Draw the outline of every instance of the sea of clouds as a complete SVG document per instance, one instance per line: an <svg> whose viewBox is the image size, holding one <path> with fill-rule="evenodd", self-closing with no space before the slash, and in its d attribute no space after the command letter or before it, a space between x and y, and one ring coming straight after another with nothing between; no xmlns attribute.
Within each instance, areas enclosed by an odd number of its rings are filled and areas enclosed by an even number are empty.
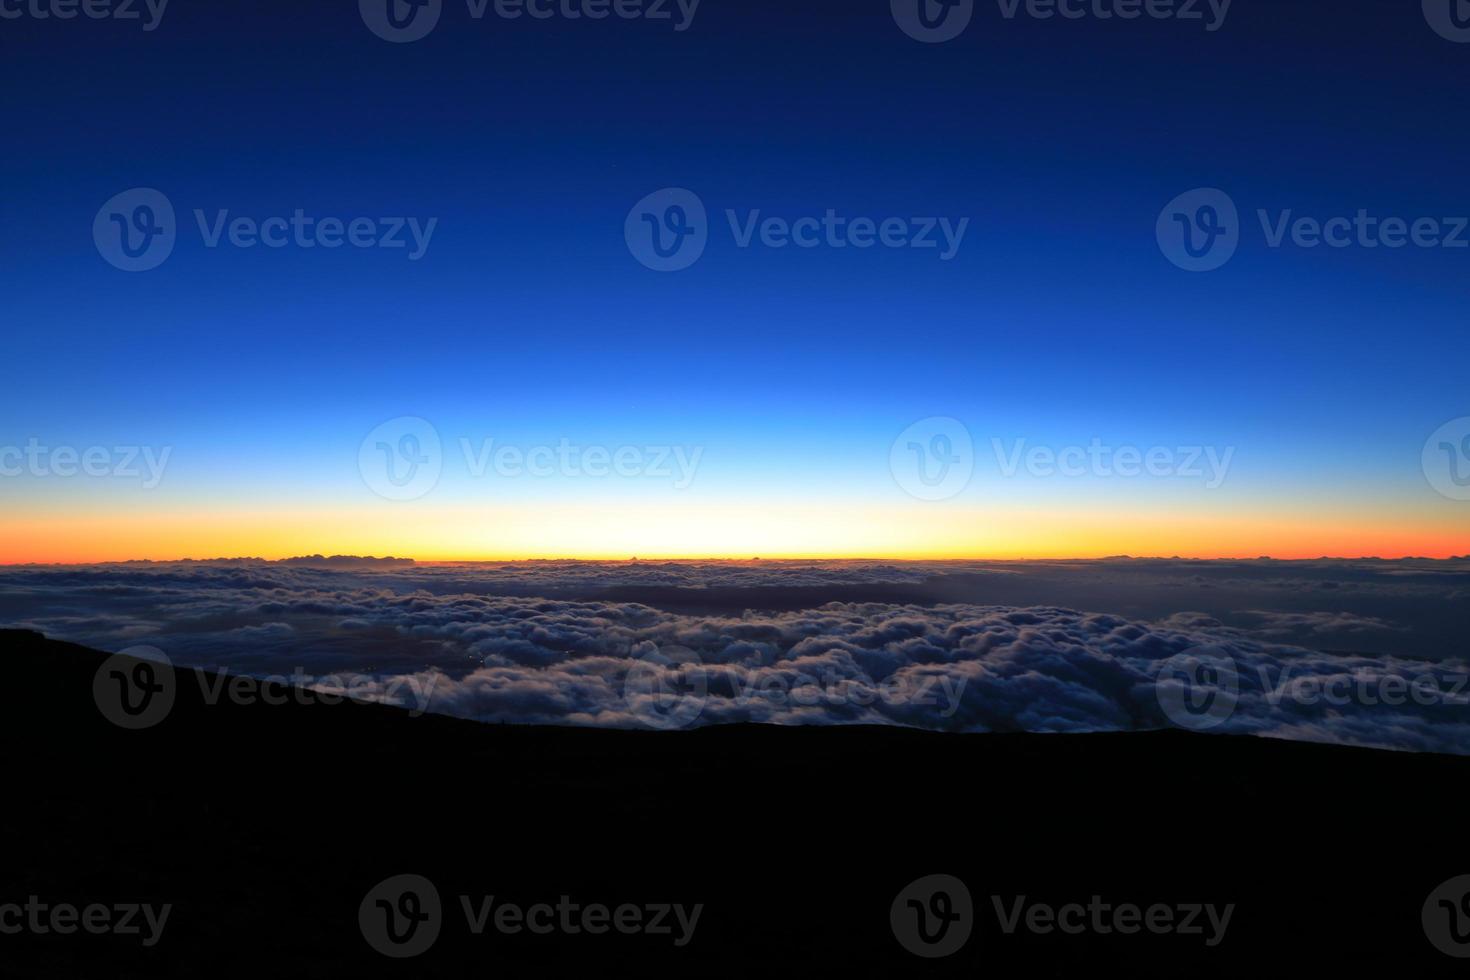
<svg viewBox="0 0 1470 980"><path fill-rule="evenodd" d="M293 676L317 688L336 689L351 675L353 695L482 721L665 728L736 722L787 724L893 724L948 731L1088 732L1182 727L1421 751L1470 753L1470 665L1462 658L1348 652L1355 637L1392 638L1406 627L1381 616L1333 610L1242 608L1229 625L1213 613L1188 608L1147 618L1056 605L937 601L823 601L822 590L935 588L942 595L958 580L972 593L1028 568L980 563L799 562L566 563L418 566L405 563L231 561L0 569L0 623L115 652L144 645L163 651L174 663L265 676ZM796 590L813 597L802 609L734 607L728 597L705 611L689 612L690 596L723 589ZM1460 601L1463 570L1439 585L1446 602ZM609 589L648 589L648 601L609 600ZM1403 588L1397 566L1379 569L1388 589ZM1083 575L1115 575L1117 570L1100 564Z"/></svg>

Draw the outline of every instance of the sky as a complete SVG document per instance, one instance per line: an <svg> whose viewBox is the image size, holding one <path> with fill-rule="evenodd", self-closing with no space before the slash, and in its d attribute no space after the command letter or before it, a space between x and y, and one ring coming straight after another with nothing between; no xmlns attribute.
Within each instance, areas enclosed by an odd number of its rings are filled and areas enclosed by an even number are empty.
<svg viewBox="0 0 1470 980"><path fill-rule="evenodd" d="M2 114L11 152L0 158L6 384L0 387L0 562L78 562L238 555L393 554L425 559L718 556L1061 557L1445 556L1470 553L1470 505L1448 466L1470 463L1464 316L1470 249L1272 246L1258 216L1434 219L1447 236L1465 213L1469 46L1439 35L1416 4L1236 1L1214 31L1206 21L1037 18L980 2L960 37L926 44L904 33L887 0L837 4L707 0L661 19L505 18L449 0L428 36L400 44L376 36L357 5L173 1L153 20L36 17L36 3L0 2L1 76L16 93ZM1219 188L1238 209L1238 250L1214 271L1188 271L1172 261L1156 230L1167 204L1198 188ZM772 247L780 232L740 239L750 220L821 218L830 210L845 221L898 219L910 235L930 220L940 247ZM299 210L313 221L369 219L374 240L398 222L404 247L245 247L211 231L234 219L289 219ZM704 210L705 250L685 269L658 272L632 230L669 217L668 188L687 190ZM174 247L155 269L128 272L107 230L136 216L135 188L156 189L174 210ZM1117 452L1157 450L1154 472L1119 473ZM67 474L67 451L93 455L92 473Z"/></svg>

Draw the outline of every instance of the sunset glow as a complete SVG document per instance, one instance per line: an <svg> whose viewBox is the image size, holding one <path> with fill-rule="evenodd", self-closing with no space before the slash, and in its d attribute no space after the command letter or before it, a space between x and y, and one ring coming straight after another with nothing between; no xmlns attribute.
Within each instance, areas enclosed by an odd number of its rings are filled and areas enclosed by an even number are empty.
<svg viewBox="0 0 1470 980"><path fill-rule="evenodd" d="M1388 520L1363 510L1298 509L1273 515L1179 510L1163 513L1140 507L1058 514L1041 507L945 507L932 511L872 505L617 507L591 505L415 508L379 503L320 511L249 506L70 514L53 512L0 517L0 563L73 563L227 557L283 558L307 554L393 555L427 561L473 560L679 558L1083 558L1119 555L1201 558L1409 557L1447 557L1470 552L1470 531L1425 518Z"/></svg>

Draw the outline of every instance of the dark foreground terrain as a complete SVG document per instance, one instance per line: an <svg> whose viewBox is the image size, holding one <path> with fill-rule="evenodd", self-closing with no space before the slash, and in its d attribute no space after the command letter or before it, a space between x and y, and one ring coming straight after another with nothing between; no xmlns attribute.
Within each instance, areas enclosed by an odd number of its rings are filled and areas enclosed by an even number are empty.
<svg viewBox="0 0 1470 980"><path fill-rule="evenodd" d="M5 678L6 800L0 820L0 926L15 925L27 904L173 907L153 946L139 912L139 934L72 932L26 928L0 936L0 975L66 977L331 976L720 975L826 975L1123 976L1463 975L1470 962L1440 953L1427 938L1420 911L1440 883L1470 870L1463 829L1470 759L1175 732L1070 736L930 734L898 729L728 727L669 733L489 726L363 704L261 703L249 687L242 702L208 703L193 672L178 671L175 705L154 727L126 731L103 717L92 688L106 655L22 633L0 633ZM1179 921L1196 905L1235 906L1220 941L1202 912L1193 933L1005 930L995 902L1008 917L1023 895L1025 905L1172 906ZM971 894L970 939L948 957L920 959L895 938L889 907L913 880L940 873L960 879ZM469 925L490 895L493 907L578 907L548 935ZM358 914L365 903L367 922L416 914L420 925L396 918L402 951L439 931L420 955L394 959L370 946ZM368 896L384 879L409 873L431 881L439 898L437 915L430 896ZM625 934L580 911L598 904L640 921L669 931ZM962 896L918 903L932 916L961 914ZM703 906L691 932L664 905Z"/></svg>

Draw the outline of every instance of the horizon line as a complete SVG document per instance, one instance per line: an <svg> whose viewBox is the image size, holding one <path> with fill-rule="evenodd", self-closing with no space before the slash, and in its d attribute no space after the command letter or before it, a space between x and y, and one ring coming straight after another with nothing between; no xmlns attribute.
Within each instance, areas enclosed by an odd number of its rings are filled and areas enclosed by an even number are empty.
<svg viewBox="0 0 1470 980"><path fill-rule="evenodd" d="M318 561L395 562L426 566L464 564L566 562L607 564L725 562L859 562L944 563L989 562L999 563L1137 561L1215 562L1238 561L1306 562L1311 561L1378 561L1382 562L1427 561L1443 562L1470 560L1470 555L1447 554L1443 556L1406 554L1397 556L1369 555L1215 555L1134 555L1128 554L1056 556L852 555L773 555L769 557L742 555L667 555L612 557L590 556L544 556L437 558L417 558L406 556L309 553L272 558L253 555L194 557L113 559L73 561L0 561L0 568L66 567L151 564L254 562L271 564Z"/></svg>

